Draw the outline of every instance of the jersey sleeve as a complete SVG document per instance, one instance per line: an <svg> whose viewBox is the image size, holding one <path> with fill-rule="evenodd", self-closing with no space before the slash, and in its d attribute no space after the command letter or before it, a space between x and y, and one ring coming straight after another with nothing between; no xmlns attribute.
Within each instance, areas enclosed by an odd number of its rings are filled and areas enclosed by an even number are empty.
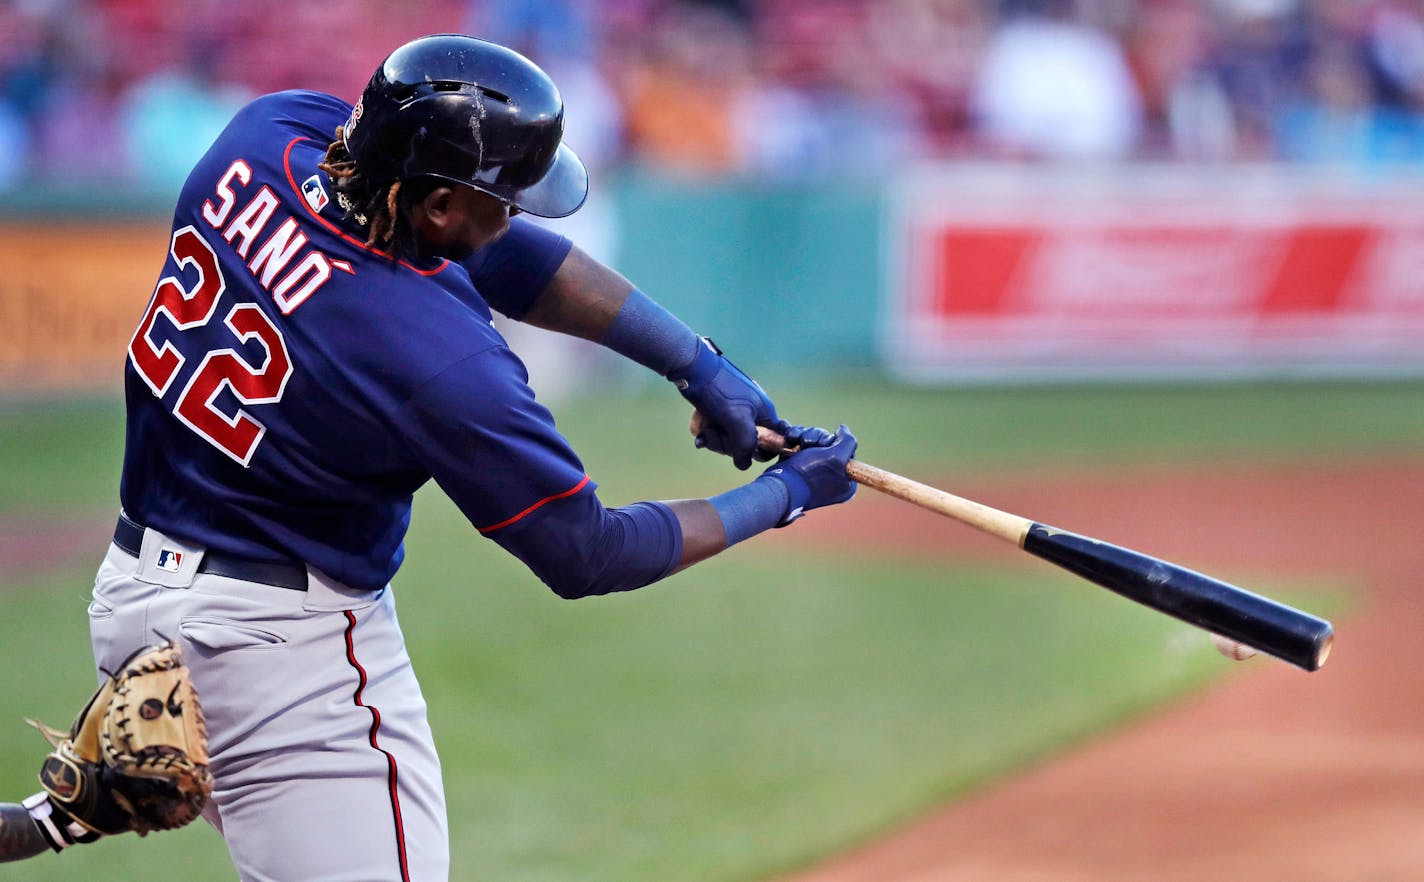
<svg viewBox="0 0 1424 882"><path fill-rule="evenodd" d="M512 319L520 320L548 284L572 248L570 240L523 217L515 217L511 221L509 231L494 243L480 250L462 263L476 288L490 306Z"/></svg>
<svg viewBox="0 0 1424 882"><path fill-rule="evenodd" d="M549 411L536 401L523 364L506 347L496 346L467 357L424 383L403 408L408 421L407 440L415 457L476 528L484 533L515 523L552 501L595 489L578 457L555 427Z"/></svg>
<svg viewBox="0 0 1424 882"><path fill-rule="evenodd" d="M410 437L418 458L479 532L509 551L560 596L570 599L637 588L660 580L673 572L682 555L682 532L676 515L663 503L645 502L617 509L605 509L576 455L555 428L549 412L535 401L521 362L503 346L468 357L426 383L406 405Z"/></svg>

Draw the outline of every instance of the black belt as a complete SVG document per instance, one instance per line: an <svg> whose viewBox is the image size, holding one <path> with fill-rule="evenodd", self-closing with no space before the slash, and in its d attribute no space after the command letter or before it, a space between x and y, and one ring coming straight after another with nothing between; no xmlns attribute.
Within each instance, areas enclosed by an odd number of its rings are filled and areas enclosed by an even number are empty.
<svg viewBox="0 0 1424 882"><path fill-rule="evenodd" d="M207 551L198 567L197 572L306 592L308 586L308 575L305 565L293 562L271 562L255 560ZM131 556L139 557L143 538L144 528L121 513L116 526L113 541L116 546Z"/></svg>

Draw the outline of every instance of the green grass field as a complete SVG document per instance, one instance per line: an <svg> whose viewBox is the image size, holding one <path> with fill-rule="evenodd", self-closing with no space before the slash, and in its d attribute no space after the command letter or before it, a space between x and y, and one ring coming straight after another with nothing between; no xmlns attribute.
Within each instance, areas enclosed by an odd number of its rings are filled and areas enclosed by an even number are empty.
<svg viewBox="0 0 1424 882"><path fill-rule="evenodd" d="M396 582L402 618L442 751L451 819L454 880L758 880L873 836L956 794L1052 754L1206 681L1226 668L1190 629L1097 590L1061 590L1076 581L1046 567L941 567L857 549L843 555L811 554L772 534L643 592L572 603L560 601L491 544L473 534L438 492L418 499L406 566ZM928 390L894 388L867 382L830 390L777 390L782 412L805 421L851 423L870 462L912 475L1112 463L1362 457L1424 450L1424 383ZM0 682L0 798L30 794L44 742L20 722L25 715L65 724L91 686L84 607L92 570L74 564L58 571L7 579L0 595L0 636L9 669ZM112 517L123 417L111 403L0 409L0 513L13 519L35 511ZM611 503L714 493L740 479L725 462L690 449L681 401L661 391L559 409L561 423ZM0 880L150 879L156 869L192 880L232 879L221 840L203 824L183 832L128 838L0 869ZM1256 583L1270 594L1337 605L1350 585ZM816 530L815 514L793 530Z"/></svg>

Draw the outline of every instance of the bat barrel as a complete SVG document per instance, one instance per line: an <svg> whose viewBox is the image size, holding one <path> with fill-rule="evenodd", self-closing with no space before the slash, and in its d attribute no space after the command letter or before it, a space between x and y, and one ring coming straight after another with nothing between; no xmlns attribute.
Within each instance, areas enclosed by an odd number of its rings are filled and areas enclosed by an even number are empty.
<svg viewBox="0 0 1424 882"><path fill-rule="evenodd" d="M849 478L896 498L952 518L1007 541L1107 589L1180 620L1251 647L1311 672L1324 665L1333 645L1333 626L1327 621L1209 577L1147 555L1034 522L946 492L853 459L846 465ZM764 428L757 429L760 448L776 453L784 450L784 438ZM694 412L691 430L697 435L701 425L701 414Z"/></svg>
<svg viewBox="0 0 1424 882"><path fill-rule="evenodd" d="M1333 641L1333 626L1327 621L1218 580L1150 556L1034 522L1022 541L1024 550L1121 595L1183 621L1240 642L1311 672L1319 669L1328 657Z"/></svg>

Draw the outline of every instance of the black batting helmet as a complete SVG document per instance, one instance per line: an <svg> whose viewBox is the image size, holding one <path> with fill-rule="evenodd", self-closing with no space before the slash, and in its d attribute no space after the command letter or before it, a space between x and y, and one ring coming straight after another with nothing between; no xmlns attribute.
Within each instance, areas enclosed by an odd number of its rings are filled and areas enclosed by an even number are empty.
<svg viewBox="0 0 1424 882"><path fill-rule="evenodd" d="M503 46L463 35L445 34L419 38L394 50L373 74L344 129L345 144L361 173L377 184L414 177L432 177L474 187L539 217L565 217L580 208L588 192L588 174L579 157L563 143L563 100L551 79L527 58Z"/></svg>

